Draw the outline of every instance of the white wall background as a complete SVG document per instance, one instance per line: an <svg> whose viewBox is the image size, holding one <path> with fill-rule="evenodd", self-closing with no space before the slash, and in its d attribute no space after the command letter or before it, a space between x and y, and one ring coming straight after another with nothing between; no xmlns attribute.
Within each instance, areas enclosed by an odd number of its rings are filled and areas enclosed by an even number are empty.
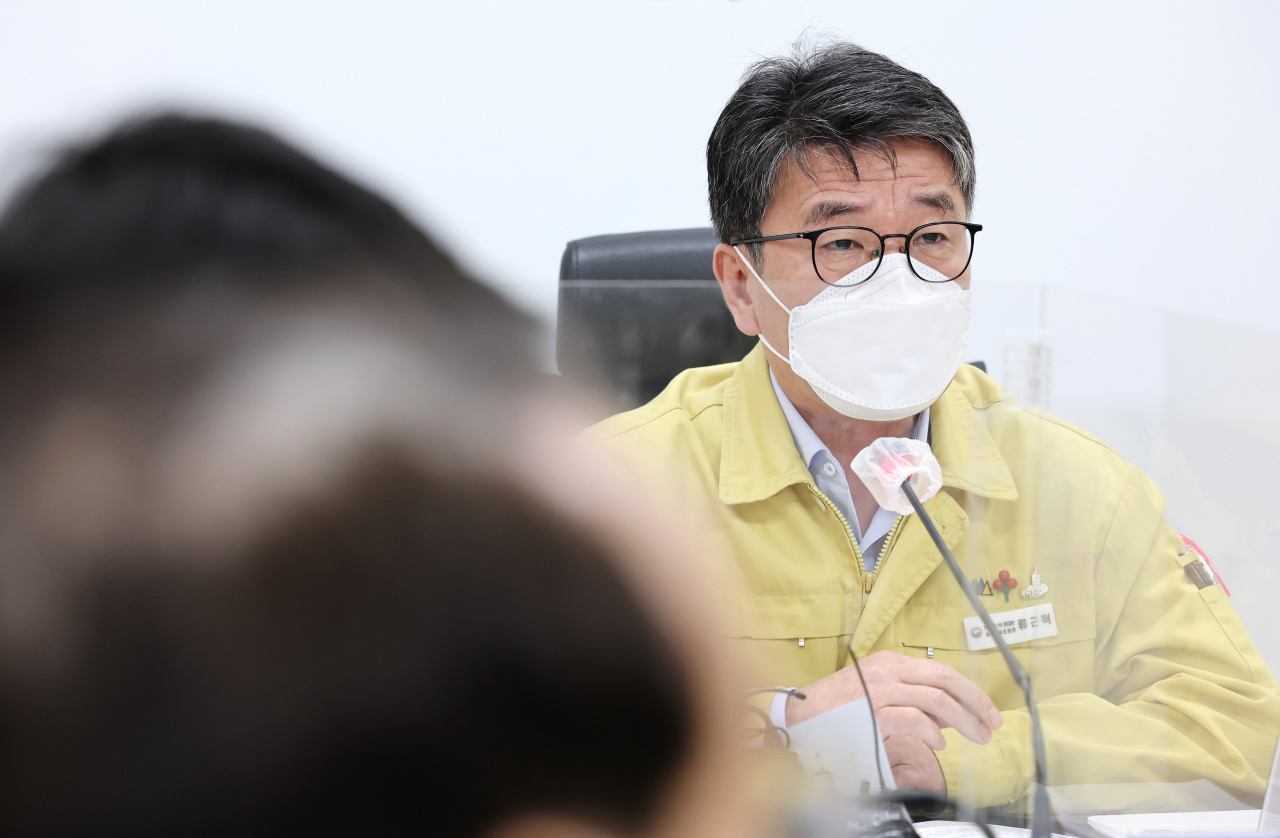
<svg viewBox="0 0 1280 838"><path fill-rule="evenodd" d="M744 67L757 56L778 53L808 27L854 39L926 74L951 95L969 119L978 149L979 195L973 218L985 224L975 262L974 356L988 359L999 379L1010 331L1042 325L1052 333L1052 408L1098 432L1166 485L1173 525L1193 533L1235 580L1236 604L1275 668L1280 669L1280 620L1269 593L1280 587L1280 527L1271 523L1280 453L1280 163L1280 2L898 2L715 0L600 0L596 2L337 2L5 0L0 10L0 193L37 164L47 143L83 135L132 110L167 105L212 110L263 122L397 199L477 272L549 322L554 317L559 259L566 240L602 233L706 225L703 143ZM1245 481L1257 497L1240 501Z"/></svg>
<svg viewBox="0 0 1280 838"><path fill-rule="evenodd" d="M710 127L748 61L783 50L806 26L848 37L926 74L950 94L970 120L979 152L980 282L1048 282L1127 298L1157 300L1191 314L1272 330L1280 289L1273 257L1280 225L1280 49L1280 4L1268 2L1023 3L671 0L504 2L315 2L116 0L8 0L0 5L0 165L10 180L42 145L142 106L177 103L260 119L392 194L480 272L535 312L553 316L558 259L565 241L589 234L707 224L703 147Z"/></svg>

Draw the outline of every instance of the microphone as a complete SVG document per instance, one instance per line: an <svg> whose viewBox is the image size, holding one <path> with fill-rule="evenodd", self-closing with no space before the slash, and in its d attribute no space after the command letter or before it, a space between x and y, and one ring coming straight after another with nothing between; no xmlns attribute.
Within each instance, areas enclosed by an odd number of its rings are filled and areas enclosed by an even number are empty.
<svg viewBox="0 0 1280 838"><path fill-rule="evenodd" d="M928 445L920 440L900 438L882 438L875 441L854 458L851 467L882 507L903 514L917 514L975 612L994 641L1014 679L1022 691L1029 711L1035 782L1030 832L1031 838L1047 838L1051 833L1052 815L1047 794L1047 778L1042 730L1029 676L995 626L989 614L968 583L966 577L938 532L922 503L940 491L942 480L941 467Z"/></svg>
<svg viewBox="0 0 1280 838"><path fill-rule="evenodd" d="M906 481L923 503L933 497L943 485L941 468L927 443L913 438L879 438L859 453L852 462L851 468L866 486L881 507L901 515L908 515L915 511L909 500L898 490Z"/></svg>

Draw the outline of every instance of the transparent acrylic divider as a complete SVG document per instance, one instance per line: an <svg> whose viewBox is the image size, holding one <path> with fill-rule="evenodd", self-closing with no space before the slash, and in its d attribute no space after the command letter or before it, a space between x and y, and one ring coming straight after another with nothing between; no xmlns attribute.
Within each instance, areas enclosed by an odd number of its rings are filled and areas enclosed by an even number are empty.
<svg viewBox="0 0 1280 838"><path fill-rule="evenodd" d="M1280 668L1280 332L1262 332L1131 301L1053 286L978 284L975 288L969 359L985 361L990 374L1018 404L1067 420L1102 441L1149 476L1165 500L1165 521L1202 547L1230 589L1229 602L1272 674ZM1060 541L1071 541L1061 524L1076 504L1100 503L1102 499L1072 496L1071 487L1042 474L1020 487L1026 502L1035 502L1035 522L1023 548L1026 555L1080 554L1068 571L1040 569L1057 611L1058 637L1023 645L1018 655L1030 672L1041 706L1072 677L1063 670L1064 650L1077 643L1083 651L1109 642L1084 626L1091 615L1054 595L1073 583L1064 573L1104 574L1097 567L1127 561L1125 556L1087 555L1089 544L1043 544L1047 532ZM1145 782L1073 783L1056 791L1057 807L1078 811L1165 811L1257 807L1259 802L1226 795L1216 787L1172 769L1164 776L1158 763ZM1185 642L1178 625L1161 624L1158 602L1126 603L1124 607L1151 610L1147 629L1155 646ZM982 600L993 613L1025 608L1041 601L996 591ZM1042 439L1022 440L1027 460L1052 464L1055 435L1045 432ZM954 656L980 684L997 677L984 661L962 652ZM1089 774L1107 774L1105 762L1125 759L1102 743ZM1020 591L1031 582L1027 568L1014 566L1009 565ZM1277 731L1259 731L1258 738L1270 758ZM1045 737L1052 778L1057 744L1052 734ZM1201 741L1209 751L1227 749L1207 737ZM1231 760L1228 753L1206 753L1206 758ZM947 652L934 649L935 659L945 659ZM1021 555L1004 547L1000 555ZM1088 667L1087 652L1077 663ZM1162 742L1149 743L1158 752Z"/></svg>

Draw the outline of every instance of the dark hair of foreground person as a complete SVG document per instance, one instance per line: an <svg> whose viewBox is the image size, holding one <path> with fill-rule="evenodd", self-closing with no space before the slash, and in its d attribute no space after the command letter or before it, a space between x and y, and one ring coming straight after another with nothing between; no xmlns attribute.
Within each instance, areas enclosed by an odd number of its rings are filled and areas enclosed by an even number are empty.
<svg viewBox="0 0 1280 838"><path fill-rule="evenodd" d="M595 538L516 487L482 476L428 470L392 448L378 448L325 491L284 506L247 546L215 560L143 550L129 555L66 555L27 570L54 580L69 570L51 607L61 610L60 630L41 637L35 647L0 642L0 833L9 836L368 834L473 836L529 812L566 812L623 833L643 826L691 750L692 700L681 663Z"/></svg>
<svg viewBox="0 0 1280 838"><path fill-rule="evenodd" d="M340 272L354 266L417 277L438 308L460 317L481 316L512 332L533 333L533 321L458 267L449 254L389 200L266 129L218 117L162 111L126 119L91 139L53 150L47 165L22 184L0 213L0 317L9 322L31 307L41 308L68 296L110 295L172 285L179 276L183 282L241 282L260 289L275 277Z"/></svg>

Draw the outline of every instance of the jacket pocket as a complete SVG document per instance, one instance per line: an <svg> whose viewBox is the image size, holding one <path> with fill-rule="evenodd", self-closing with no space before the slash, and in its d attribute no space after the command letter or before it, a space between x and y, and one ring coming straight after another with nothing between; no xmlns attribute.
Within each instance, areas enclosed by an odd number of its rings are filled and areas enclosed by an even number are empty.
<svg viewBox="0 0 1280 838"><path fill-rule="evenodd" d="M805 687L839 668L846 637L844 612L846 597L838 594L813 594L815 595L755 596L742 598L730 635L742 642L746 662L755 682L763 686Z"/></svg>
<svg viewBox="0 0 1280 838"><path fill-rule="evenodd" d="M794 639L802 637L833 637L845 633L845 611L846 595L822 593L810 595L786 595L774 596L760 595L743 598L741 606L737 612L738 623L732 634L753 639Z"/></svg>
<svg viewBox="0 0 1280 838"><path fill-rule="evenodd" d="M962 621L974 614L969 608L908 605L900 613L895 626L895 634L903 654L931 659L952 666L984 690L1003 709L1025 705L1021 691L1014 682L998 648L970 651ZM1011 650L1031 676L1038 700L1070 692L1092 692L1096 630L1094 609L1091 601L1053 602L1058 634L1010 645ZM991 610L994 620L1002 612L1016 608Z"/></svg>

